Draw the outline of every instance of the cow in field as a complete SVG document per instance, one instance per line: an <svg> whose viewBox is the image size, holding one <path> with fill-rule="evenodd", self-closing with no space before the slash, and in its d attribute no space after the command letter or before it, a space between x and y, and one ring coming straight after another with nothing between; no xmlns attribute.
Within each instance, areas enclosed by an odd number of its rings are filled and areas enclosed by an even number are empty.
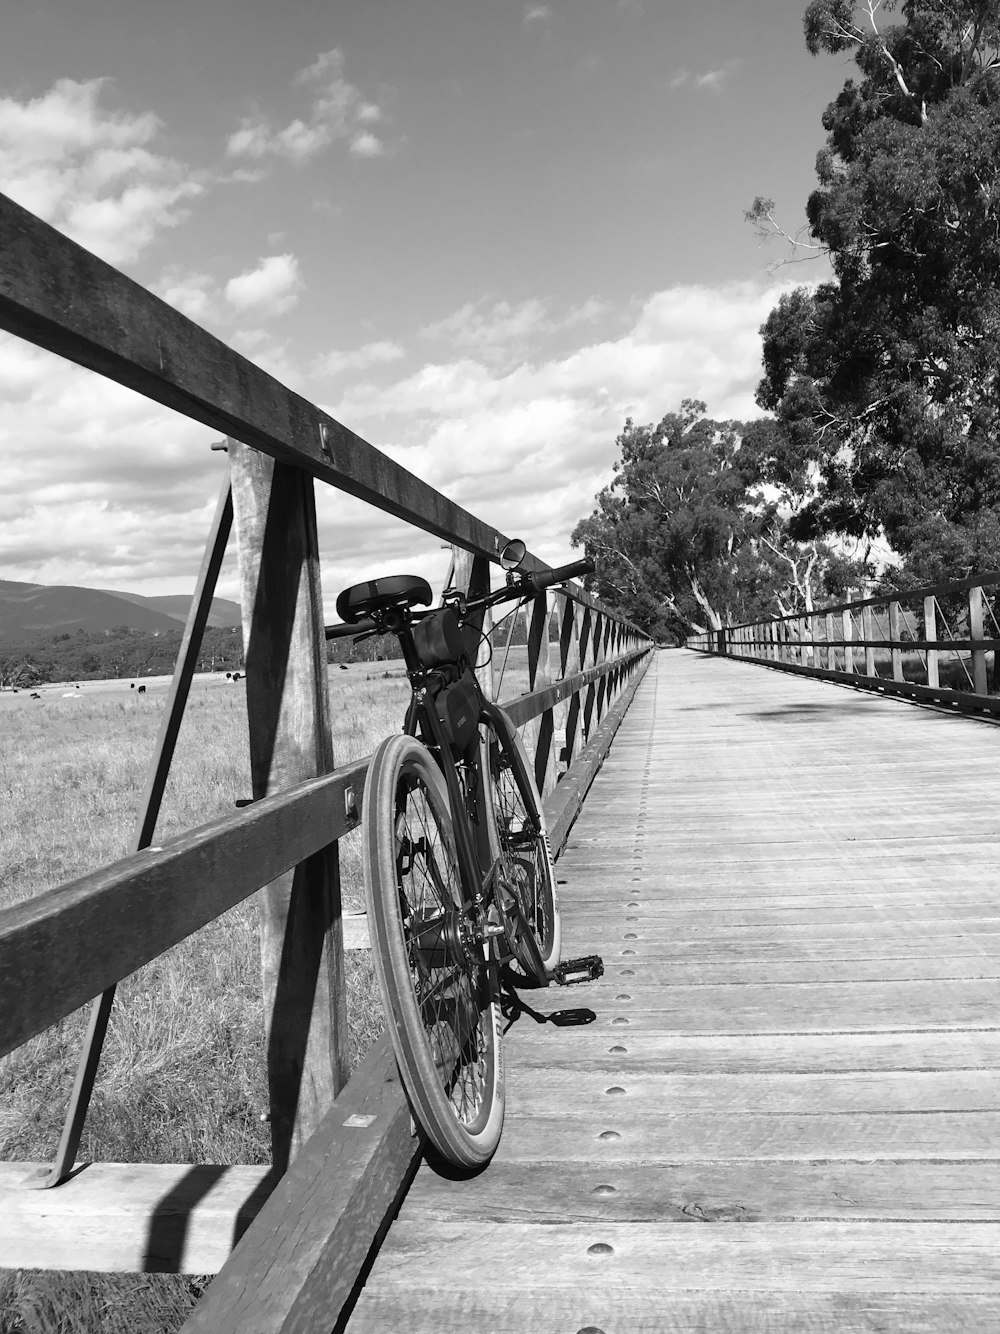
<svg viewBox="0 0 1000 1334"><path fill-rule="evenodd" d="M146 686L141 684L138 688L138 693L142 694L146 692Z"/></svg>

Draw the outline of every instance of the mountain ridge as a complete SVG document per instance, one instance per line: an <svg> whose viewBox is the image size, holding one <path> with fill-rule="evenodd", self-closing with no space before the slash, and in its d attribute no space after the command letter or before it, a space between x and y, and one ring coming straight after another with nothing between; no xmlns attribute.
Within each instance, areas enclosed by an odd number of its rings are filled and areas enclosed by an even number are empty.
<svg viewBox="0 0 1000 1334"><path fill-rule="evenodd" d="M92 633L106 631L121 626L148 632L183 629L192 598L184 594L147 597L139 594L71 585L47 585L0 579L0 637L14 638L41 637L80 630ZM208 619L209 627L228 627L241 625L240 605L227 599L214 597Z"/></svg>

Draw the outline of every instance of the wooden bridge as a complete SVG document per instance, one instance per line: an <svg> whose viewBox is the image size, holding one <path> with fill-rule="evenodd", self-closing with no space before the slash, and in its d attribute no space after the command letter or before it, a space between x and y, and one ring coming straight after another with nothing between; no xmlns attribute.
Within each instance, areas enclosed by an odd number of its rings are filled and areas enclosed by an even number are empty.
<svg viewBox="0 0 1000 1334"><path fill-rule="evenodd" d="M51 1189L40 1190L39 1164L0 1165L0 1265L220 1272L185 1328L207 1334L399 1329L526 1331L994 1331L1000 1324L998 1002L998 841L987 795L998 764L986 670L983 594L1000 576L964 583L971 692L939 679L937 656L951 646L892 603L884 635L862 609L802 622L733 628L690 651L654 652L636 629L575 587L529 610L529 691L511 710L529 735L556 842L567 954L602 953L606 975L588 987L527 992L507 1031L508 1120L496 1159L474 1179L454 1179L427 1166L385 1042L347 1079L337 842L357 827L365 762L336 769L330 746L312 482L329 482L455 544L457 579L483 589L503 537L98 260L0 197L0 325L226 432L230 473L210 540L159 749L129 859L0 914L0 1051L7 1051L100 993ZM256 890L261 892L274 1166L74 1164L74 1156L115 982ZM255 802L162 848L148 847L203 618L231 524L240 550ZM909 688L903 668L922 652L928 679ZM954 617L956 587L938 591L937 609Z"/></svg>
<svg viewBox="0 0 1000 1334"><path fill-rule="evenodd" d="M510 1111L499 1153L489 1169L471 1181L449 1181L422 1166L377 1257L348 1328L352 1330L637 1331L689 1330L984 1331L1000 1328L1000 1089L998 832L989 803L1000 741L993 725L678 650L660 653L644 680L559 862L568 950L603 952L606 976L579 993L547 992L529 1002L541 1014L572 1004L592 1008L592 1024L559 1028L522 1014L509 1033Z"/></svg>

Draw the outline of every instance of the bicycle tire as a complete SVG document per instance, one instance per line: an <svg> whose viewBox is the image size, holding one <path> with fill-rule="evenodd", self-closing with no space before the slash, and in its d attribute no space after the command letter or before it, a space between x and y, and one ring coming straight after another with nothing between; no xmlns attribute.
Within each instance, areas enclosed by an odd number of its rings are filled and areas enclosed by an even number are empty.
<svg viewBox="0 0 1000 1334"><path fill-rule="evenodd" d="M382 994L392 1046L415 1117L439 1155L458 1168L473 1169L489 1161L500 1139L505 1101L501 1022L488 946L470 946L459 951L452 938L466 899L461 882L446 785L429 750L416 738L402 735L389 738L378 747L367 773L364 796L364 870L373 959Z"/></svg>
<svg viewBox="0 0 1000 1334"><path fill-rule="evenodd" d="M500 710L498 720L492 713L482 720L482 766L488 790L487 819L492 854L501 859L503 879L515 893L520 913L532 940L512 939L516 961L525 975L545 984L561 958L561 924L557 891L542 803L526 750L512 721ZM516 923L515 937L523 935Z"/></svg>

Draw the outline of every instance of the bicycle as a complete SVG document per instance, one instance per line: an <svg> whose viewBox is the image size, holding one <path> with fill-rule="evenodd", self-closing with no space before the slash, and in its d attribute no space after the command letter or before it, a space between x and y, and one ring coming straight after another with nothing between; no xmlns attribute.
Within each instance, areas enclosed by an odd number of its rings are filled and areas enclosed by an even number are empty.
<svg viewBox="0 0 1000 1334"><path fill-rule="evenodd" d="M401 733L381 742L368 768L363 797L364 879L373 956L394 1053L414 1115L440 1156L458 1168L475 1169L489 1160L500 1141L505 1101L500 1001L502 981L531 986L598 975L596 958L560 965L561 932L557 895L540 794L523 744L505 711L484 696L474 671L481 637L476 618L501 602L525 599L594 568L584 559L548 572L516 576L526 548L516 539L500 553L507 586L477 599L446 589L439 608L419 612L433 601L429 584L417 575L381 577L343 590L335 603L344 625L326 628L327 638L393 633L398 637L412 691Z"/></svg>

